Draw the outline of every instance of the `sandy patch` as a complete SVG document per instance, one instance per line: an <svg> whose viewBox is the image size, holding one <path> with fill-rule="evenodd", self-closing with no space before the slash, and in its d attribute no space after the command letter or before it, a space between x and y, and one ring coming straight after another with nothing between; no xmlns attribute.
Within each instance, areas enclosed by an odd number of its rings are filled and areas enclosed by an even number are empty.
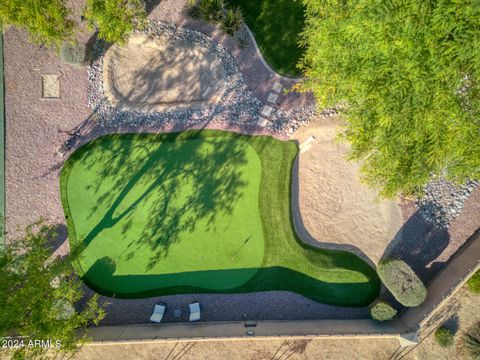
<svg viewBox="0 0 480 360"><path fill-rule="evenodd" d="M124 111L137 111L145 113L169 111L187 108L199 108L203 105L218 101L223 91L223 78L224 70L222 64L205 48L193 45L183 40L169 38L165 36L157 36L142 34L134 34L124 46L114 45L105 53L104 62L104 92L112 105Z"/></svg>
<svg viewBox="0 0 480 360"><path fill-rule="evenodd" d="M319 117L300 130L293 136L301 142L312 136L316 137L307 150L300 154L299 161L299 194L300 210L304 225L308 232L320 242L350 245L358 248L372 260L377 263L388 244L396 235L403 223L401 210L396 201L385 200L379 201L376 191L368 188L359 181L359 164L345 160L349 145L336 141L339 119Z"/></svg>

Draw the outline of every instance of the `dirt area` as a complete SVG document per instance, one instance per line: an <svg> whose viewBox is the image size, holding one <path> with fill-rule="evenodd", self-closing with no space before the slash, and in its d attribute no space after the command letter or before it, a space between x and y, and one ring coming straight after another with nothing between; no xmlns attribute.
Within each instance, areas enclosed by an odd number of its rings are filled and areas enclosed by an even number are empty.
<svg viewBox="0 0 480 360"><path fill-rule="evenodd" d="M122 111L138 111L143 113L172 111L185 108L196 108L216 102L223 92L222 80L224 71L221 63L205 48L194 46L183 40L169 38L165 36L157 36L142 34L135 34L129 38L128 42L123 46L115 45L106 51L104 59L104 91L111 104Z"/></svg>
<svg viewBox="0 0 480 360"><path fill-rule="evenodd" d="M319 117L301 129L293 136L301 143L313 136L314 140L299 157L299 194L300 210L303 222L309 233L321 243L334 243L344 245L352 245L360 250L375 263L380 259L389 243L397 234L403 223L402 212L396 201L386 200L379 200L376 191L369 188L360 182L359 173L359 164L347 160L348 145L335 140L339 131L340 119L333 117Z"/></svg>
<svg viewBox="0 0 480 360"><path fill-rule="evenodd" d="M101 359L105 360L128 359L155 359L212 360L230 359L235 360L284 360L313 359L317 360L324 359L338 360L343 359L388 359L398 346L398 341L393 339L389 340L372 339L368 340L273 340L231 341L221 341L203 342L150 344L107 346L86 346L73 358L78 360L83 359Z"/></svg>

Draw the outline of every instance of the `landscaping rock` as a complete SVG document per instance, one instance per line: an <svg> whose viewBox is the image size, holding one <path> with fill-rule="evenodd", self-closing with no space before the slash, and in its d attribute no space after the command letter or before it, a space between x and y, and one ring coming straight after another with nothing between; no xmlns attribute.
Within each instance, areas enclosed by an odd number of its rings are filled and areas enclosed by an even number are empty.
<svg viewBox="0 0 480 360"><path fill-rule="evenodd" d="M168 37L174 39L180 39L187 42L193 46L197 45L207 49L224 68L223 78L225 90L219 101L215 104L207 105L197 109L185 109L150 113L128 112L122 111L112 106L104 94L103 81L103 57L108 45L100 39L94 46L93 55L94 60L88 69L89 86L88 99L88 104L97 114L97 123L102 127L107 127L123 125L131 125L136 126L162 124L174 124L193 125L214 121L223 122L234 125L248 125L257 126L264 105L246 85L242 74L238 68L232 55L227 52L223 46L214 41L205 34L195 31L156 21L150 21L142 32L150 35ZM315 112L315 106L303 108L298 108L288 112L272 108L270 116L271 120L267 127L271 131L280 134L287 134L289 130L295 131L303 123L307 122Z"/></svg>
<svg viewBox="0 0 480 360"><path fill-rule="evenodd" d="M458 185L443 178L439 178L432 181L424 187L423 195L415 202L425 220L440 228L448 228L451 223L462 211L465 201L478 185L478 181L469 181L462 185Z"/></svg>

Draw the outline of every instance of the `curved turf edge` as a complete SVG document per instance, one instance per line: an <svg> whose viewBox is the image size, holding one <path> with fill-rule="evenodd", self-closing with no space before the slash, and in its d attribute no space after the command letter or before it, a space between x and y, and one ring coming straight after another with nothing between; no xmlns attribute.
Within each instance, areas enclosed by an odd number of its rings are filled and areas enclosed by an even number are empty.
<svg viewBox="0 0 480 360"><path fill-rule="evenodd" d="M65 213L74 264L78 273L89 287L103 295L125 298L138 298L165 295L193 293L241 293L278 290L293 291L318 302L342 306L366 306L378 295L380 283L375 271L363 260L351 253L340 251L319 249L302 242L293 229L293 221L291 211L291 188L293 164L298 152L297 145L292 142L284 143L269 137L255 137L256 141L249 141L250 136L209 130L168 134L116 134L104 136L84 145L72 154L63 167L60 178L61 198ZM98 287L81 267L80 262L74 259L82 252L82 245L77 242L75 227L70 211L67 195L67 187L69 175L75 160L81 156L83 151L88 151L96 142L107 138L114 139L123 136L155 136L160 141L169 141L195 139L219 136L248 141L257 150L262 162L261 187L259 201L262 217L262 223L265 241L276 246L280 240L290 242L292 238L304 258L303 263L294 265L299 269L290 269L285 262L275 259L281 255L266 251L262 265L251 279L241 286L220 291L199 287L185 286L167 287L132 293L122 293L109 291ZM318 269L321 260L328 265L322 269L327 273L332 272L334 278L332 282L318 280L298 270ZM365 281L351 282L345 281L347 275L355 273L363 274ZM287 200L282 196L274 196L278 193L287 195ZM276 164L276 172L272 170L272 164ZM225 276L232 270L226 269ZM134 280L134 276L129 280Z"/></svg>

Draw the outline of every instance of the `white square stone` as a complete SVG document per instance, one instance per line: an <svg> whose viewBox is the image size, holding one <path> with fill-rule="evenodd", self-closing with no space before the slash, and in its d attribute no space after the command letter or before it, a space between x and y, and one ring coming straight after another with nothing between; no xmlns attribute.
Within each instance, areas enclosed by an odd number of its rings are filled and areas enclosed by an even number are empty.
<svg viewBox="0 0 480 360"><path fill-rule="evenodd" d="M262 110L261 112L261 116L262 115L266 117L270 117L273 110L273 108L271 106L267 105L265 105Z"/></svg>
<svg viewBox="0 0 480 360"><path fill-rule="evenodd" d="M47 99L56 99L60 98L60 87L59 76L57 75L43 75L42 78L42 98Z"/></svg>
<svg viewBox="0 0 480 360"><path fill-rule="evenodd" d="M260 117L258 123L259 126L261 127L265 127L268 123L268 119L263 117Z"/></svg>
<svg viewBox="0 0 480 360"><path fill-rule="evenodd" d="M278 94L270 93L268 97L267 102L275 104L278 99L279 95Z"/></svg>
<svg viewBox="0 0 480 360"><path fill-rule="evenodd" d="M282 89L282 84L279 82L275 82L272 88L272 90L279 93Z"/></svg>

